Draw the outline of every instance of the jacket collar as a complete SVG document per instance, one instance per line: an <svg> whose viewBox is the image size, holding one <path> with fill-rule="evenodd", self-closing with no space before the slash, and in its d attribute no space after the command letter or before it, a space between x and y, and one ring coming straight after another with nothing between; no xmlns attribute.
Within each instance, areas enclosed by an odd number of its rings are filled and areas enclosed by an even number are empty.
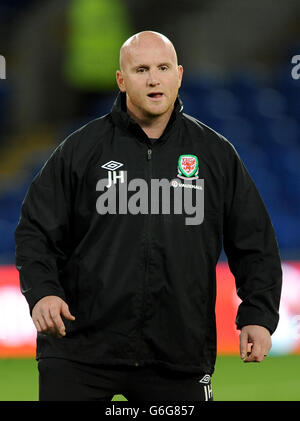
<svg viewBox="0 0 300 421"><path fill-rule="evenodd" d="M111 115L114 123L119 127L128 130L137 136L142 139L148 139L146 134L138 124L131 118L127 112L126 101L126 93L119 92L113 105L111 111ZM181 118L183 109L183 104L178 94L178 96L174 105L174 109L166 128L160 139L168 137L171 131L177 126L178 122Z"/></svg>

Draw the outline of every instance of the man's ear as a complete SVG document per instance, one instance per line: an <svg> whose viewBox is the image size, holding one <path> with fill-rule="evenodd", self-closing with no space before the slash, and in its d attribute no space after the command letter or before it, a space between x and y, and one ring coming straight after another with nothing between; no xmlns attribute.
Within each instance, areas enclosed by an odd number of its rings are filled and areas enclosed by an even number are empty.
<svg viewBox="0 0 300 421"><path fill-rule="evenodd" d="M180 88L182 81L183 72L183 68L182 65L179 65L178 68L179 84L179 88Z"/></svg>
<svg viewBox="0 0 300 421"><path fill-rule="evenodd" d="M116 78L118 86L121 91L121 92L125 92L126 91L124 78L122 72L123 71L117 70L116 73Z"/></svg>

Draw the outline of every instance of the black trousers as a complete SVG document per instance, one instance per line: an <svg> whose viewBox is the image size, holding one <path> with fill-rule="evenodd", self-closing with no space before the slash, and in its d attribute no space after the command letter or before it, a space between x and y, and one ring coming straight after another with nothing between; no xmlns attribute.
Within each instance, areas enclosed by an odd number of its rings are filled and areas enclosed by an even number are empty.
<svg viewBox="0 0 300 421"><path fill-rule="evenodd" d="M155 367L130 367L126 366L112 367L85 364L58 358L45 358L38 361L39 378L39 401L99 401L110 402L115 394L121 394L129 401L200 401L213 400L210 377L204 373L203 376L195 376L184 373L173 372L169 370Z"/></svg>

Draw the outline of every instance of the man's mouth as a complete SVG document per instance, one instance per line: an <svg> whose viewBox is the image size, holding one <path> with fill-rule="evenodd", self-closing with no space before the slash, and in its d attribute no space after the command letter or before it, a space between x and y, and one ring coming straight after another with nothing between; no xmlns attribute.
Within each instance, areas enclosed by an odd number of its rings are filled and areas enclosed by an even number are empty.
<svg viewBox="0 0 300 421"><path fill-rule="evenodd" d="M164 93L158 92L152 92L148 94L147 95L147 96L153 99L158 99L162 98L163 94Z"/></svg>

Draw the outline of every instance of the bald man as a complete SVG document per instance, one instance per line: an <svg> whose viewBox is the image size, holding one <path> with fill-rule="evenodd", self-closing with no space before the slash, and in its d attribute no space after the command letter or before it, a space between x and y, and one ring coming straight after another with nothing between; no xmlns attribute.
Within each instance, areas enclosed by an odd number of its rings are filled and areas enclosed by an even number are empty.
<svg viewBox="0 0 300 421"><path fill-rule="evenodd" d="M146 31L133 36L123 44L120 53L120 70L116 72L117 82L121 92L126 93L126 104L128 113L140 126L149 138L159 138L164 131L171 116L181 83L183 71L182 66L177 64L177 57L175 49L172 43L164 36L155 32Z"/></svg>
<svg viewBox="0 0 300 421"><path fill-rule="evenodd" d="M271 335L277 327L281 285L281 265L276 237L267 211L254 183L232 144L221 135L194 118L183 113L178 91L181 85L183 69L178 63L174 45L163 35L149 30L130 37L120 49L120 68L115 75L120 91L110 113L94 120L70 135L55 150L33 181L26 195L16 233L16 264L20 274L21 290L28 302L31 315L37 330L37 352L40 400L85 400L108 401L116 394L122 394L129 400L160 401L204 401L213 399L211 382L216 356L215 300L216 296L216 266L223 243L241 302L235 322L240 333L240 356L244 362L262 362L271 348Z"/></svg>

